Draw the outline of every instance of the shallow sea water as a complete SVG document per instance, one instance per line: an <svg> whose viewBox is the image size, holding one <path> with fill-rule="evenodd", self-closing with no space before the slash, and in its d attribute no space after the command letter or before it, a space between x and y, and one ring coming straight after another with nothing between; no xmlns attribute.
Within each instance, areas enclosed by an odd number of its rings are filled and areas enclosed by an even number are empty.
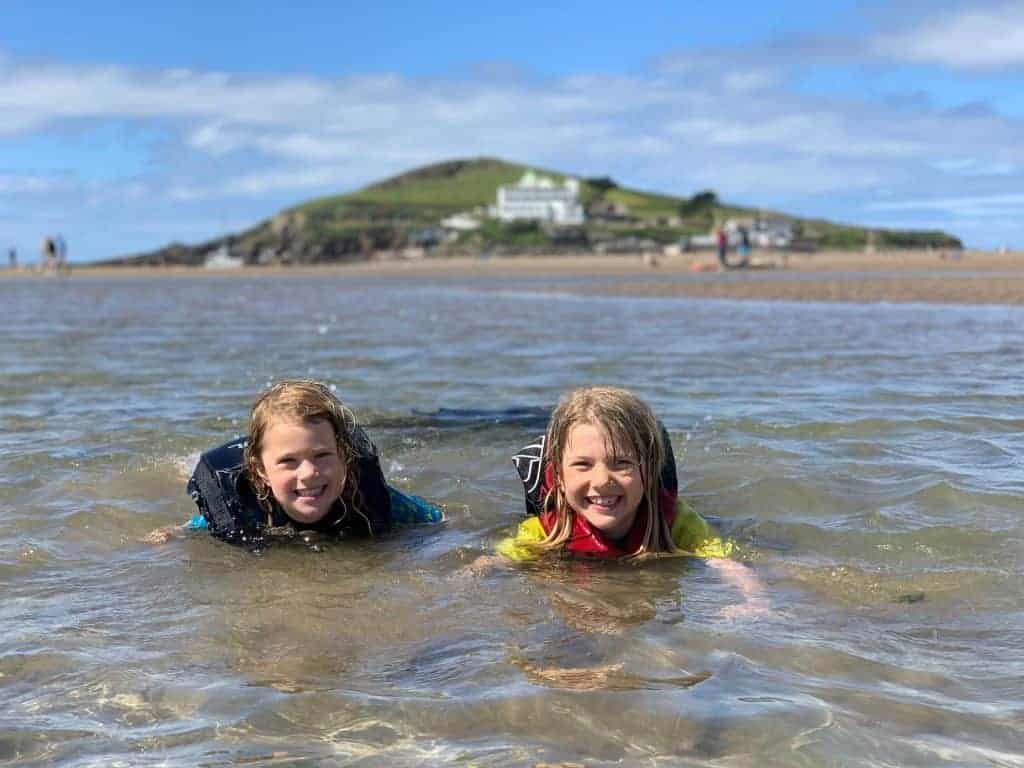
<svg viewBox="0 0 1024 768"><path fill-rule="evenodd" d="M269 279L232 276L0 281L0 588L0 766L224 765L269 766L415 765L1024 766L1024 308L805 304L573 296L550 292L559 282L515 278L499 286L468 280L415 281L286 276ZM727 619L739 597L701 561L675 560L635 566L570 563L473 573L466 567L516 526L523 501L509 456L543 429L547 412L564 388L587 382L630 386L651 403L673 438L683 495L731 537L767 586L772 611L758 618ZM242 431L250 402L268 382L289 375L328 380L367 426L392 484L443 505L451 520L441 527L408 529L382 541L279 545L258 558L199 535L153 547L139 540L155 527L183 521L194 512L183 487L199 452Z"/></svg>

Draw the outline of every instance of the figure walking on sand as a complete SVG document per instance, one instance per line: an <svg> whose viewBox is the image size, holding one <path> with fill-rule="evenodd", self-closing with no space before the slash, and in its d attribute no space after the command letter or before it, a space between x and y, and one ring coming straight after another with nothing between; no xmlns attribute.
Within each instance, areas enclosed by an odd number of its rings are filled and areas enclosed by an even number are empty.
<svg viewBox="0 0 1024 768"><path fill-rule="evenodd" d="M728 268L727 260L728 238L724 228L720 227L716 230L717 257L720 265L724 268Z"/></svg>
<svg viewBox="0 0 1024 768"><path fill-rule="evenodd" d="M67 264L67 244L63 236L59 232L54 240L54 244L56 259L56 268L58 272L63 271Z"/></svg>
<svg viewBox="0 0 1024 768"><path fill-rule="evenodd" d="M748 229L744 226L739 228L740 242L738 249L738 253L740 258L740 266L746 266L750 258L751 246L751 241Z"/></svg>
<svg viewBox="0 0 1024 768"><path fill-rule="evenodd" d="M47 235L43 240L41 248L41 259L40 268L45 272L50 272L54 269L56 261L56 245L54 239Z"/></svg>

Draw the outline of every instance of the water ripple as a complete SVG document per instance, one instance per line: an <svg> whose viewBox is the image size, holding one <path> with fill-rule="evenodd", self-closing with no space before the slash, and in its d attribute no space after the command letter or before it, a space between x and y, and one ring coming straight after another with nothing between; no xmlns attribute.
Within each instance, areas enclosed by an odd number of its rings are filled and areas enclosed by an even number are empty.
<svg viewBox="0 0 1024 768"><path fill-rule="evenodd" d="M1018 308L829 305L552 295L560 281L512 278L498 289L473 277L452 281L280 275L0 281L7 321L0 342L0 583L0 762L30 765L169 764L679 764L1023 765L1024 523L1024 396L1020 388L1024 311ZM586 382L629 386L650 402L672 434L683 496L730 536L766 586L771 613L754 620L729 620L723 612L741 596L699 560L663 561L641 567L565 562L474 575L469 566L515 528L524 506L509 456L538 433L562 390ZM201 451L243 431L250 401L270 380L298 375L325 379L355 410L377 443L391 481L447 507L447 527L403 533L375 543L296 541L257 558L196 534L156 548L140 542L145 533L193 514L183 483Z"/></svg>

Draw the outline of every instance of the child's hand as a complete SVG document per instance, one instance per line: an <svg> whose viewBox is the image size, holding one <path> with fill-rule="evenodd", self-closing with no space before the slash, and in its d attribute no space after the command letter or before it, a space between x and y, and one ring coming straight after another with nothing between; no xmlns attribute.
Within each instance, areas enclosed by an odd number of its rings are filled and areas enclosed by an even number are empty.
<svg viewBox="0 0 1024 768"><path fill-rule="evenodd" d="M489 574L504 564L503 558L493 555L481 555L471 563L461 568L455 572L455 576L464 578L469 577L481 577Z"/></svg>
<svg viewBox="0 0 1024 768"><path fill-rule="evenodd" d="M155 545L161 545L166 543L171 539L182 535L186 526L171 525L158 528L152 531L140 540L144 543Z"/></svg>
<svg viewBox="0 0 1024 768"><path fill-rule="evenodd" d="M582 691L590 691L606 689L614 678L622 674L623 664L602 665L588 668L573 668L543 667L526 664L523 668L528 679L533 683L559 689Z"/></svg>

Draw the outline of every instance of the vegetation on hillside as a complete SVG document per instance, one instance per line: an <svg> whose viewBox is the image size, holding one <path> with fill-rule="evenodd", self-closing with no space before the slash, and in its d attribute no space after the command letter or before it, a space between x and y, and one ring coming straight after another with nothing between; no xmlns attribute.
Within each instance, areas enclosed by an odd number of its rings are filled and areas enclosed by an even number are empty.
<svg viewBox="0 0 1024 768"><path fill-rule="evenodd" d="M433 246L436 254L611 249L669 244L694 235L706 234L729 219L752 220L761 215L790 222L806 240L822 248L854 249L873 245L879 248L960 247L957 238L935 231L874 230L724 204L711 189L683 198L625 188L608 176L580 179L579 199L589 214L583 227L555 227L537 222L500 222L486 218L487 207L495 203L497 187L515 183L531 168L489 157L442 162L397 175L348 194L318 198L288 209L248 230L194 246L174 244L154 252L115 260L109 263L158 264L202 264L213 253L225 253L248 264L309 263L363 259L375 252L396 252L406 247ZM482 223L478 230L444 234L439 226L442 219L456 213L470 213ZM531 169L562 184L568 175L535 167Z"/></svg>

